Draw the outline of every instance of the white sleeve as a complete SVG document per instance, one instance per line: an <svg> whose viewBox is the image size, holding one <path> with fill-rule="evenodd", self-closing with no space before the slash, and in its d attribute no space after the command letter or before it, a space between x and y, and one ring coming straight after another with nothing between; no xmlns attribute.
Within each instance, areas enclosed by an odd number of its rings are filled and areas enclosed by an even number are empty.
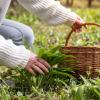
<svg viewBox="0 0 100 100"><path fill-rule="evenodd" d="M33 14L36 15L42 20L46 22L51 25L55 25L59 24L66 23L69 25L71 25L75 22L77 15L73 12L70 11L72 10L65 8L65 7L61 5L59 1L51 0L18 0L19 3L25 8Z"/></svg>
<svg viewBox="0 0 100 100"><path fill-rule="evenodd" d="M12 40L7 40L0 35L0 65L14 68L15 67L19 67L19 66L24 68L26 65L29 59L30 55L30 51L28 50L23 46L17 46L13 44Z"/></svg>

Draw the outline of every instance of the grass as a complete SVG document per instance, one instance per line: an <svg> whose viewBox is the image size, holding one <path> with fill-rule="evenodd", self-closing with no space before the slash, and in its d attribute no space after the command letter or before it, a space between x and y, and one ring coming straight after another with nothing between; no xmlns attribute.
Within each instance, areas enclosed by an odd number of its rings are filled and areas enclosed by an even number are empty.
<svg viewBox="0 0 100 100"><path fill-rule="evenodd" d="M77 78L73 76L73 71L76 69L71 69L70 66L66 68L57 68L58 63L63 62L66 57L70 57L64 55L59 52L59 47L61 47L65 42L65 37L71 29L66 25L61 25L56 27L52 27L41 24L37 18L38 17L34 17L30 14L22 11L20 16L20 12L16 12L12 9L10 9L7 18L13 19L26 24L32 27L34 31L36 38L34 45L34 50L32 50L38 54L38 55L46 60L51 64L52 68L50 69L50 73L45 75L46 76L36 75L38 76L33 76L26 71L21 69L12 70L10 69L2 68L0 72L1 72L1 76L0 79L2 84L0 86L0 99L3 100L54 100L100 100L100 78L92 79L88 76L88 77L79 76L81 77ZM94 45L98 46L100 39L100 34L99 36L100 29L95 27L90 27L86 30L83 30L83 32L79 34L73 34L70 44L78 46L80 45L85 46L89 45L93 46ZM99 8L97 9L72 9L75 11L81 16L84 20L93 22L100 23L100 13L99 15L100 10ZM10 85L7 84L11 83L10 84Z"/></svg>

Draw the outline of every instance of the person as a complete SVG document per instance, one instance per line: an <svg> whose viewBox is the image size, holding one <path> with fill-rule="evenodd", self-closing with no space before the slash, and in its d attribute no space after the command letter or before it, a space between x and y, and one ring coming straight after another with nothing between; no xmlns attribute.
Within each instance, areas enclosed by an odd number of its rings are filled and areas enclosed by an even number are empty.
<svg viewBox="0 0 100 100"><path fill-rule="evenodd" d="M10 5L11 1L12 0L0 0L0 38L0 65L1 65L13 68L19 67L24 68L29 72L35 75L38 73L40 74L44 74L49 72L48 70L50 66L46 61L39 57L31 51L25 48L23 41L23 38L25 38L28 42L31 47L34 41L34 37L32 29L30 27L15 21L5 19L5 16ZM81 26L84 22L77 14L73 12L69 9L61 5L59 1L51 0L17 0L19 3L21 5L27 10L34 15L38 16L41 21L43 21L49 25L54 25L65 24L70 26L74 28L74 31L81 31Z"/></svg>

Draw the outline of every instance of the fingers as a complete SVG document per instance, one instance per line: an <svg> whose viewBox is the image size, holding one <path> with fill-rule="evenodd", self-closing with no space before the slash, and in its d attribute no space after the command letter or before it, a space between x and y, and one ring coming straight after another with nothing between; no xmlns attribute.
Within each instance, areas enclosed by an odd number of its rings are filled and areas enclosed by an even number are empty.
<svg viewBox="0 0 100 100"><path fill-rule="evenodd" d="M27 71L33 75L37 75L36 74L31 67L25 69L27 70Z"/></svg>
<svg viewBox="0 0 100 100"><path fill-rule="evenodd" d="M38 74L43 74L44 76L44 73L48 73L49 72L48 68L50 68L50 66L46 61L42 59L37 57L34 53L33 54L32 52L29 60L25 68L27 70L29 70L27 71L33 74L40 73Z"/></svg>
<svg viewBox="0 0 100 100"><path fill-rule="evenodd" d="M80 29L77 29L74 31L78 33L82 31L81 27Z"/></svg>
<svg viewBox="0 0 100 100"><path fill-rule="evenodd" d="M49 72L46 66L44 65L42 65L44 64L38 61L34 63L37 67L38 67L44 72L48 73Z"/></svg>
<svg viewBox="0 0 100 100"><path fill-rule="evenodd" d="M38 66L34 65L33 64L32 69L35 69L33 70L40 74L44 75L44 73Z"/></svg>
<svg viewBox="0 0 100 100"><path fill-rule="evenodd" d="M85 23L81 17L77 15L77 17L76 21L73 25L72 28L74 32L81 32L82 31L82 27L84 24Z"/></svg>
<svg viewBox="0 0 100 100"><path fill-rule="evenodd" d="M72 28L74 31L75 32L81 32L82 30L82 26L77 24L78 23L75 23Z"/></svg>
<svg viewBox="0 0 100 100"><path fill-rule="evenodd" d="M81 32L82 30L82 22L81 24L78 22L74 23L74 25L72 27L72 28L74 31L75 32Z"/></svg>
<svg viewBox="0 0 100 100"><path fill-rule="evenodd" d="M79 16L78 15L77 20L76 22L80 24L84 24L85 23L83 19Z"/></svg>
<svg viewBox="0 0 100 100"><path fill-rule="evenodd" d="M37 58L38 61L43 64L46 68L50 68L50 66L46 61L41 58Z"/></svg>
<svg viewBox="0 0 100 100"><path fill-rule="evenodd" d="M44 75L44 73L38 66L34 65L26 67L26 70L33 75L37 75L35 74L38 73Z"/></svg>

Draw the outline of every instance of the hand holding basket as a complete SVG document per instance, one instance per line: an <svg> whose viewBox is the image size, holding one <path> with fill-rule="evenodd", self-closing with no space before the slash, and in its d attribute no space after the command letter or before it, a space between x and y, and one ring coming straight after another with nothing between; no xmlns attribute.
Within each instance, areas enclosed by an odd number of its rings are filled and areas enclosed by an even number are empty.
<svg viewBox="0 0 100 100"><path fill-rule="evenodd" d="M72 29L70 33L68 35L66 39L66 42L64 47L62 47L60 51L64 54L68 55L72 55L73 56L72 60L73 59L76 61L71 63L66 62L62 65L66 66L70 66L75 68L76 69L77 69L76 73L78 74L82 74L82 75L87 73L88 72L94 77L99 75L99 72L98 74L97 69L100 69L100 48L98 47L79 46L79 47L68 46L68 43L72 34L74 31L74 29ZM95 23L85 23L81 26L92 25L94 25L98 27L100 27L100 25Z"/></svg>

